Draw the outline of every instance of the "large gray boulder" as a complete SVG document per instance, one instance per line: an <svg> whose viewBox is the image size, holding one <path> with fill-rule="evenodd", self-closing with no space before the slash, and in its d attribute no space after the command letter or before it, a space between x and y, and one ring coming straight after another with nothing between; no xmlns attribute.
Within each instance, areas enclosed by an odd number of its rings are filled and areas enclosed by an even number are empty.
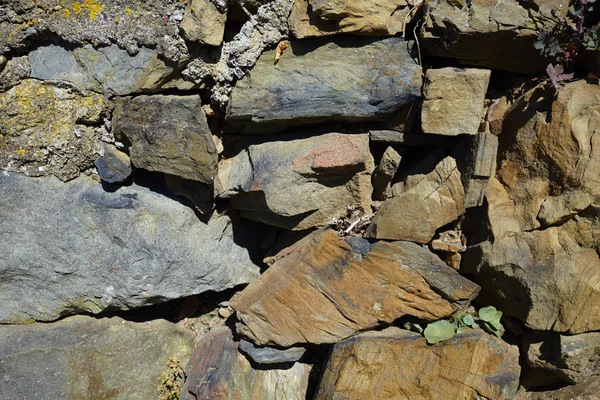
<svg viewBox="0 0 600 400"><path fill-rule="evenodd" d="M168 372L166 364L169 359L177 359L184 368L193 349L193 335L172 323L162 320L137 323L124 320L118 317L97 319L86 316L74 316L52 324L36 324L25 326L0 326L0 399L25 399L64 400L95 399L127 400L132 399L158 399L157 389L161 375Z"/></svg>
<svg viewBox="0 0 600 400"><path fill-rule="evenodd" d="M277 64L273 65L275 55L273 51L263 53L250 74L238 82L232 93L227 114L228 121L233 124L246 125L243 130L248 133L285 128L291 124L299 124L308 122L378 120L386 119L406 105L418 99L421 93L421 68L410 55L411 43L399 38L376 40L369 38L339 38L332 41L317 39L292 42Z"/></svg>
<svg viewBox="0 0 600 400"><path fill-rule="evenodd" d="M259 267L252 263L249 253L259 239L261 232L246 223L244 228L252 231L251 239L245 241L245 233L236 227L235 236L230 217L214 216L207 224L198 220L193 209L147 188L135 184L110 192L104 191L103 186L83 176L66 184L54 178L31 178L16 174L0 174L0 323L22 323L32 319L47 321L78 312L98 313L105 310L135 308L209 291L219 291L249 282L259 274Z"/></svg>

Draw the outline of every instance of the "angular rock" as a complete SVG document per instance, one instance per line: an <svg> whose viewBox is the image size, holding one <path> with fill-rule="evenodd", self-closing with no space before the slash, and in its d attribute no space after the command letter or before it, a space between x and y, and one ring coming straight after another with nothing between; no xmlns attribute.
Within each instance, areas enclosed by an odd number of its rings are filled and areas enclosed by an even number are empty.
<svg viewBox="0 0 600 400"><path fill-rule="evenodd" d="M5 93L0 93L0 170L21 172L31 176L54 175L64 181L77 177L81 171L91 168L102 150L102 140L108 136L103 127L94 127L89 125L102 123L102 119L109 107L109 102L105 97L91 93L82 94L70 89L61 88L35 80L25 80Z"/></svg>
<svg viewBox="0 0 600 400"><path fill-rule="evenodd" d="M236 84L228 106L227 121L238 126L246 133L266 133L287 128L292 124L316 123L326 121L349 121L382 120L390 117L404 106L420 98L421 68L408 53L413 44L398 38L378 40L367 38L340 38L333 41L315 40L292 41L277 64L273 66L274 50L263 53L250 74Z"/></svg>
<svg viewBox="0 0 600 400"><path fill-rule="evenodd" d="M151 399L156 397L161 374L168 372L166 362L170 359L177 359L185 367L193 349L193 334L165 320L156 320L139 323L127 321L117 317L97 319L86 316L75 316L50 324L36 324L25 326L0 326L0 397L4 399L32 399L41 398L49 400L106 399L127 400L137 398Z"/></svg>
<svg viewBox="0 0 600 400"><path fill-rule="evenodd" d="M564 335L552 332L536 332L525 337L525 346L527 357L527 361L530 367L544 370L549 372L566 382L571 384L580 383L597 374L600 368L600 332L592 332L575 335Z"/></svg>
<svg viewBox="0 0 600 400"><path fill-rule="evenodd" d="M598 393L600 393L600 377L595 376L581 383L572 386L568 386L557 390L538 392L519 392L514 400L583 400L599 400Z"/></svg>
<svg viewBox="0 0 600 400"><path fill-rule="evenodd" d="M131 55L125 50L114 45L97 49L89 45L72 50L56 45L42 46L29 53L29 60L31 64L31 77L43 80L59 80L71 82L78 88L84 90L93 90L109 95L124 95L155 90L165 83L175 70L172 66L167 66L155 50L144 48L139 49L135 55Z"/></svg>
<svg viewBox="0 0 600 400"><path fill-rule="evenodd" d="M373 199L378 200L385 200L388 196L391 187L390 185L399 166L402 158L400 154L391 147L388 147L384 153L380 162L374 171L372 180L373 184Z"/></svg>
<svg viewBox="0 0 600 400"><path fill-rule="evenodd" d="M22 323L32 319L48 321L73 313L98 313L105 310L128 309L159 303L208 291L221 291L253 280L260 272L250 259L261 235L259 227L246 225L233 231L231 219L226 216L215 216L206 224L198 220L192 209L157 193L160 187L147 188L134 184L108 193L101 185L84 176L65 184L53 178L31 178L16 174L0 174L0 306L0 323Z"/></svg>
<svg viewBox="0 0 600 400"><path fill-rule="evenodd" d="M594 200L594 198L591 194L580 191L574 191L572 192L564 192L557 196L551 197L547 197L540 207L540 210L537 217L540 222L547 226L564 223L576 215L590 206Z"/></svg>
<svg viewBox="0 0 600 400"><path fill-rule="evenodd" d="M598 254L593 249L581 247L576 243L569 231L559 226L543 230L528 232L518 232L499 238L495 238L493 243L487 241L471 247L464 253L460 271L482 286L481 301L494 305L508 315L521 320L530 328L538 330L550 330L574 334L600 329L600 306L598 302L600 291L600 260Z"/></svg>
<svg viewBox="0 0 600 400"><path fill-rule="evenodd" d="M421 39L424 54L431 56L454 59L463 64L522 73L533 74L542 72L548 63L533 46L538 37L538 32L544 30L549 31L553 26L551 22L554 18L540 18L531 2L520 2L516 0L506 0L499 4L490 1L478 0L470 1L428 0L424 2L425 10L424 27ZM570 3L566 0L558 0L552 10L564 15ZM538 17L534 23L533 17Z"/></svg>
<svg viewBox="0 0 600 400"><path fill-rule="evenodd" d="M143 95L132 98L127 98L117 103L113 118L113 128L115 133L131 144L130 155L132 163L137 167L179 176L182 178L211 184L216 173L218 158L216 147L209 129L199 96L183 96Z"/></svg>
<svg viewBox="0 0 600 400"><path fill-rule="evenodd" d="M132 171L130 159L126 154L118 150L113 146L105 144L103 146L103 155L94 162L100 177L104 182L111 183L118 183L122 182L128 178Z"/></svg>
<svg viewBox="0 0 600 400"><path fill-rule="evenodd" d="M31 67L27 56L23 56L21 57L15 57L6 61L6 65L0 67L0 92L8 91L11 88L16 85L22 80L30 77Z"/></svg>
<svg viewBox="0 0 600 400"><path fill-rule="evenodd" d="M360 1L352 1L336 0L332 1L314 0L296 0L292 9L289 19L290 29L294 36L299 39L336 34L349 34L380 36L393 36L402 33L406 16L410 8L406 0Z"/></svg>
<svg viewBox="0 0 600 400"><path fill-rule="evenodd" d="M241 322L237 327L237 331L259 345L276 345L286 347L299 343L335 343L357 332L391 322L404 315L411 315L428 320L436 320L448 315L464 306L477 295L479 288L446 265L436 256L417 244L406 242L387 243L382 241L372 244L361 238L341 239L333 230L316 231L289 248L259 279L247 287L234 299L232 306Z"/></svg>
<svg viewBox="0 0 600 400"><path fill-rule="evenodd" d="M207 333L198 344L186 369L187 379L181 393L181 400L211 399L218 400L238 399L243 400L263 399L268 400L305 400L311 367L307 364L295 363L291 368L283 369L255 369L247 359L238 350L238 343L234 342L232 333L229 328L214 329Z"/></svg>
<svg viewBox="0 0 600 400"><path fill-rule="evenodd" d="M426 71L423 93L424 100L421 114L422 132L453 136L463 134L475 135L478 131L483 115L484 102L491 72L487 70L475 69L464 69L449 67L438 69L430 69Z"/></svg>
<svg viewBox="0 0 600 400"><path fill-rule="evenodd" d="M336 344L321 379L315 400L344 399L348 400L393 398L398 399L473 399L477 398L496 399L512 399L518 390L520 369L518 348L480 330L472 330L458 334L451 339L429 346L421 335L394 327L378 332L374 331L360 334Z"/></svg>
<svg viewBox="0 0 600 400"><path fill-rule="evenodd" d="M380 207L365 234L367 237L379 239L406 240L421 243L427 243L432 239L437 229L455 220L465 212L464 203L464 193L459 171L453 158L447 157L418 183L398 196L387 199Z"/></svg>
<svg viewBox="0 0 600 400"><path fill-rule="evenodd" d="M196 181L188 180L182 178L174 175L165 174L165 182L170 191L179 196L181 196L191 201L198 211L203 214L208 214L213 209L214 205L212 201L213 189L212 185L204 184Z"/></svg>
<svg viewBox="0 0 600 400"><path fill-rule="evenodd" d="M259 347L248 341L242 339L239 343L239 350L251 358L255 362L261 364L274 364L295 362L301 358L307 350L302 347L295 347L284 349L280 349L272 347Z"/></svg>
<svg viewBox="0 0 600 400"><path fill-rule="evenodd" d="M222 44L227 16L227 12L222 12L209 0L192 0L187 6L182 20L179 25L183 36L187 41L213 46L218 46Z"/></svg>
<svg viewBox="0 0 600 400"><path fill-rule="evenodd" d="M408 146L424 146L451 147L456 143L455 138L443 135L426 134L416 133L408 133L389 130L371 130L369 133L371 141Z"/></svg>
<svg viewBox="0 0 600 400"><path fill-rule="evenodd" d="M243 217L288 229L301 230L325 225L335 217L345 214L348 205L369 213L372 193L371 174L374 168L367 134L350 134L330 133L311 137L303 135L280 136L278 141L254 142L233 158L221 161L215 188L218 197L229 198L233 208L240 210Z"/></svg>

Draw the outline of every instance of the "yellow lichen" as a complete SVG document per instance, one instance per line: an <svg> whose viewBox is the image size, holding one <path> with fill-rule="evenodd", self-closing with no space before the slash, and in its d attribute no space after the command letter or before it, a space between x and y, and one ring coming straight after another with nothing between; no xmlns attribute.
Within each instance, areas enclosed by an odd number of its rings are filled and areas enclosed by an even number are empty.
<svg viewBox="0 0 600 400"><path fill-rule="evenodd" d="M22 148L20 148L17 152L17 153L19 156L23 156L26 152L26 150Z"/></svg>
<svg viewBox="0 0 600 400"><path fill-rule="evenodd" d="M125 8L126 13L129 15L131 15L133 12L131 8L127 7L128 8Z"/></svg>
<svg viewBox="0 0 600 400"><path fill-rule="evenodd" d="M79 13L82 11L82 4L76 1L72 4L72 8L74 12Z"/></svg>
<svg viewBox="0 0 600 400"><path fill-rule="evenodd" d="M64 14L65 18L69 18L70 17L70 13L69 9L65 9L67 8L63 9Z"/></svg>
<svg viewBox="0 0 600 400"><path fill-rule="evenodd" d="M103 11L104 7L105 6L96 0L83 0L85 1L85 5L87 8L89 12L89 16L91 20L95 20L96 17Z"/></svg>

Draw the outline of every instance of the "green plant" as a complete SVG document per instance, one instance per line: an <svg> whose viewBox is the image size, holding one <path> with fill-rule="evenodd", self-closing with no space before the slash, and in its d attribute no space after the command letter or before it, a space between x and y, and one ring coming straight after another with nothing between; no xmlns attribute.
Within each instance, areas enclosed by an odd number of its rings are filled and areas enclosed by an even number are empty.
<svg viewBox="0 0 600 400"><path fill-rule="evenodd" d="M185 379L185 373L183 369L180 365L180 361L171 357L166 363L168 370L168 372L163 373L159 378L159 385L157 388L159 400L179 400L183 383Z"/></svg>
<svg viewBox="0 0 600 400"><path fill-rule="evenodd" d="M500 320L503 313L492 306L482 308L478 311L458 313L452 315L448 318L428 323L424 329L422 324L414 322L406 322L403 328L421 333L430 345L452 338L458 333L471 329L481 328L499 337L501 336L503 329Z"/></svg>

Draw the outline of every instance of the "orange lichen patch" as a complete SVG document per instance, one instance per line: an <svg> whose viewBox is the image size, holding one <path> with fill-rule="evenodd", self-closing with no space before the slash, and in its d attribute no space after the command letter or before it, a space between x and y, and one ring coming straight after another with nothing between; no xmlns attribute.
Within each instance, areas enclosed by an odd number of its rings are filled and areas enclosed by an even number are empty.
<svg viewBox="0 0 600 400"><path fill-rule="evenodd" d="M90 20L95 20L98 15L104 10L105 6L101 3L96 0L84 0L81 4L78 0L72 4L72 8L75 13L80 13L84 10L87 10Z"/></svg>
<svg viewBox="0 0 600 400"><path fill-rule="evenodd" d="M17 153L19 156L23 156L27 151L25 149L21 148L17 151Z"/></svg>
<svg viewBox="0 0 600 400"><path fill-rule="evenodd" d="M67 8L63 9L63 11L65 18L69 18L70 17L70 13L69 9L65 9Z"/></svg>
<svg viewBox="0 0 600 400"><path fill-rule="evenodd" d="M337 168L358 165L364 163L364 155L360 150L359 144L354 142L351 137L337 137L327 141L322 145L312 151L307 155L296 158L293 163L296 171L304 173L307 167L313 170Z"/></svg>

